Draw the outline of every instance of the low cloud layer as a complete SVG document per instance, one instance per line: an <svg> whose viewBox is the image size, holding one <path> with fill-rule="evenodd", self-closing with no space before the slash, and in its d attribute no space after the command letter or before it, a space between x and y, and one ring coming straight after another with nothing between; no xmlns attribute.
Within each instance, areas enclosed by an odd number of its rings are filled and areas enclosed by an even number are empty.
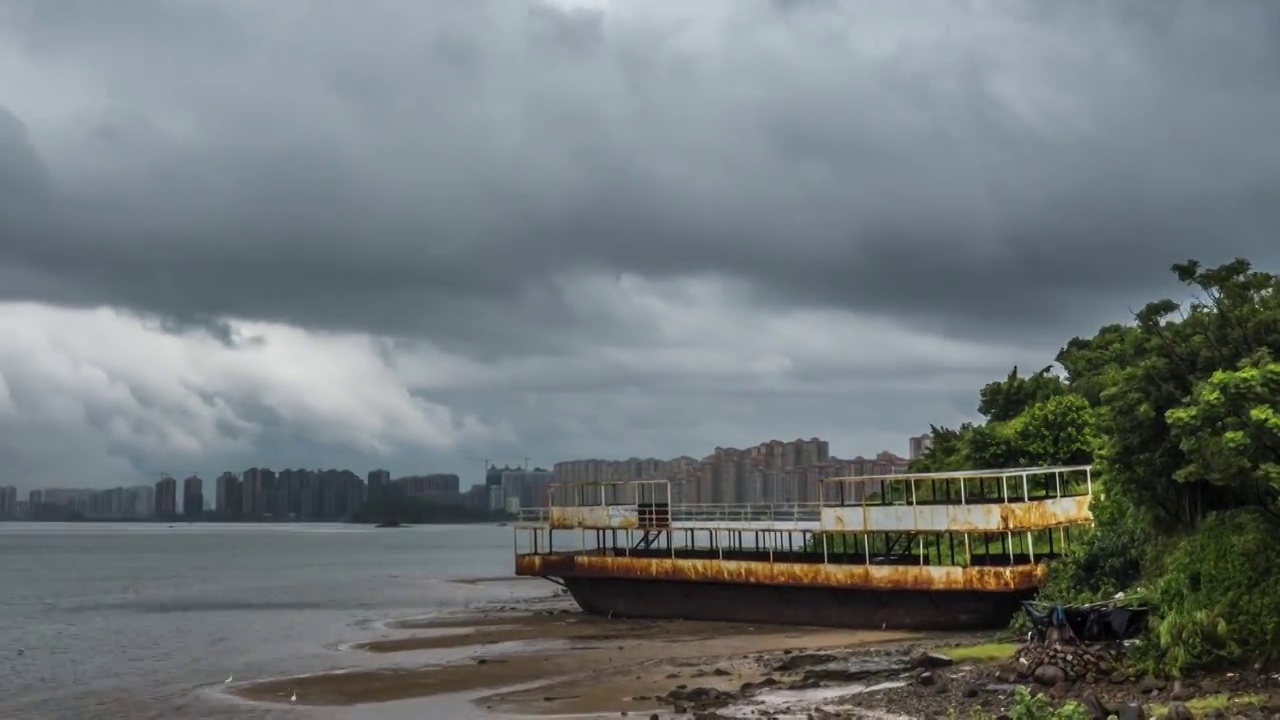
<svg viewBox="0 0 1280 720"><path fill-rule="evenodd" d="M633 0L590 2L209 2L12 0L0 13L0 451L19 485L60 478L90 485L179 466L215 471L228 464L393 466L396 471L470 468L468 457L531 456L545 463L569 457L701 453L716 445L820 434L841 454L905 448L905 435L971 415L975 385L1019 362L1040 367L1066 338L1126 317L1128 307L1172 291L1167 265L1192 255L1212 262L1243 254L1265 268L1276 260L1280 202L1280 6L1268 2L1008 3L761 2Z"/></svg>

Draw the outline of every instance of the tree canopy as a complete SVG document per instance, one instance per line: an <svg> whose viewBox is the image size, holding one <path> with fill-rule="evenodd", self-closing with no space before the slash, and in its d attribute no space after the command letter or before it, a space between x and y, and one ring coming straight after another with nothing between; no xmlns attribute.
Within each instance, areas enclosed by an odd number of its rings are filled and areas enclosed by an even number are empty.
<svg viewBox="0 0 1280 720"><path fill-rule="evenodd" d="M980 390L978 412L986 418L985 424L966 423L955 429L935 426L931 428L932 446L912 464L912 470L921 472L1084 464L1090 462L1095 444L1093 410L1086 399L1072 392L1065 380L1047 367L1029 376L1022 376L1015 366L1005 380L990 383Z"/></svg>
<svg viewBox="0 0 1280 720"><path fill-rule="evenodd" d="M1059 373L1052 366L1023 377L1015 367L1006 378L981 388L978 409L985 421L931 430L933 447L913 463L913 470L928 471L1092 463L1102 491L1092 504L1097 530L1052 568L1046 593L1060 600L1094 598L1142 583L1152 588L1157 613L1150 650L1152 660L1172 672L1257 655L1261 648L1280 646L1280 597L1273 586L1274 568L1251 572L1265 556L1280 557L1280 358L1280 276L1254 270L1247 260L1237 259L1210 269L1193 260L1171 266L1174 274L1188 289L1186 301L1158 300L1135 312L1133 323L1103 326L1093 337L1071 339L1056 356ZM1239 621L1241 608L1248 608L1248 622Z"/></svg>
<svg viewBox="0 0 1280 720"><path fill-rule="evenodd" d="M1195 260L1174 265L1172 271L1195 295L1190 301L1158 300L1137 311L1133 325L1107 325L1091 338L1072 338L1056 357L1061 375L1050 366L1024 377L1016 367L1004 378L980 389L978 410L986 422L962 424L959 428L932 427L932 448L913 463L913 470L926 471L1097 463L1110 491L1119 494L1163 532L1194 527L1211 511L1255 506L1280 514L1280 317L1280 277L1253 270L1247 260L1239 259L1208 270Z"/></svg>

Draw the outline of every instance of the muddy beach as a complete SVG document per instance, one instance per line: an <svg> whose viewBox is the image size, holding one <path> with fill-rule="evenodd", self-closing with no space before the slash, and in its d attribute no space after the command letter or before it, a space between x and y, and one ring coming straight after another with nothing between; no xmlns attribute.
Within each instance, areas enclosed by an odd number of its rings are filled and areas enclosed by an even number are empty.
<svg viewBox="0 0 1280 720"><path fill-rule="evenodd" d="M1280 678L1248 672L1173 684L1114 672L1068 680L1029 666L1017 667L1014 645L981 645L990 635L913 633L702 622L612 619L582 614L566 597L556 596L449 615L393 622L377 637L348 646L347 651L385 660L385 665L251 683L231 691L244 699L315 706L352 706L466 693L483 709L497 715L539 716L740 717L944 717L956 713L997 718L1010 711L1015 688L1022 687L1060 703L1071 698L1085 704L1095 717L1271 717L1280 712ZM1063 662L1060 655L1039 653L1039 663ZM428 656L447 650L451 659L443 662ZM973 656L975 647L996 651Z"/></svg>
<svg viewBox="0 0 1280 720"><path fill-rule="evenodd" d="M384 636L357 643L346 650L388 659L387 667L367 667L250 683L231 691L244 699L305 705L357 705L468 692L480 697L478 704L494 712L533 715L587 714L675 710L660 697L696 679L736 693L744 683L764 680L768 666L760 658L816 649L888 645L918 639L910 633L699 622L609 619L583 614L566 598L559 596L461 614L388 623ZM413 664L415 653L450 650L458 660Z"/></svg>

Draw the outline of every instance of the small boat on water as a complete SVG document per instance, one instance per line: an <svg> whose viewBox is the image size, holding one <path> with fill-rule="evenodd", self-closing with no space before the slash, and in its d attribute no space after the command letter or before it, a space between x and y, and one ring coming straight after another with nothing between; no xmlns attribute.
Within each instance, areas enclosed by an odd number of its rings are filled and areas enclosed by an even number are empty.
<svg viewBox="0 0 1280 720"><path fill-rule="evenodd" d="M735 504L672 502L672 483L665 480L551 485L549 507L525 510L515 526L515 575L541 577L564 586L585 612L616 617L673 618L903 630L985 629L1005 626L1023 601L1033 597L1045 577L1044 563L1068 549L1073 531L1093 523L1089 507L1093 486L1090 465L824 479L808 501Z"/></svg>

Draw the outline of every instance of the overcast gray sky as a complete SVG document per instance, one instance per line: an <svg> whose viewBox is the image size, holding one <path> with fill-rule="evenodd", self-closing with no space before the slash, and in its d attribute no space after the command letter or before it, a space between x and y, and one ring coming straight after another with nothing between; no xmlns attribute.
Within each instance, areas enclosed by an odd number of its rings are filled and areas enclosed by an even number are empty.
<svg viewBox="0 0 1280 720"><path fill-rule="evenodd" d="M388 467L396 474L446 470L477 481L480 457L531 456L539 464L584 457L704 455L716 446L821 435L840 456L905 450L908 435L973 417L978 386L1017 365L1043 367L1070 336L1090 333L1147 300L1176 293L1167 266L1190 256L1214 263L1240 254L1271 270L1280 252L1280 2L1187 1L535 0L0 0L0 484L98 486L250 465Z"/></svg>

